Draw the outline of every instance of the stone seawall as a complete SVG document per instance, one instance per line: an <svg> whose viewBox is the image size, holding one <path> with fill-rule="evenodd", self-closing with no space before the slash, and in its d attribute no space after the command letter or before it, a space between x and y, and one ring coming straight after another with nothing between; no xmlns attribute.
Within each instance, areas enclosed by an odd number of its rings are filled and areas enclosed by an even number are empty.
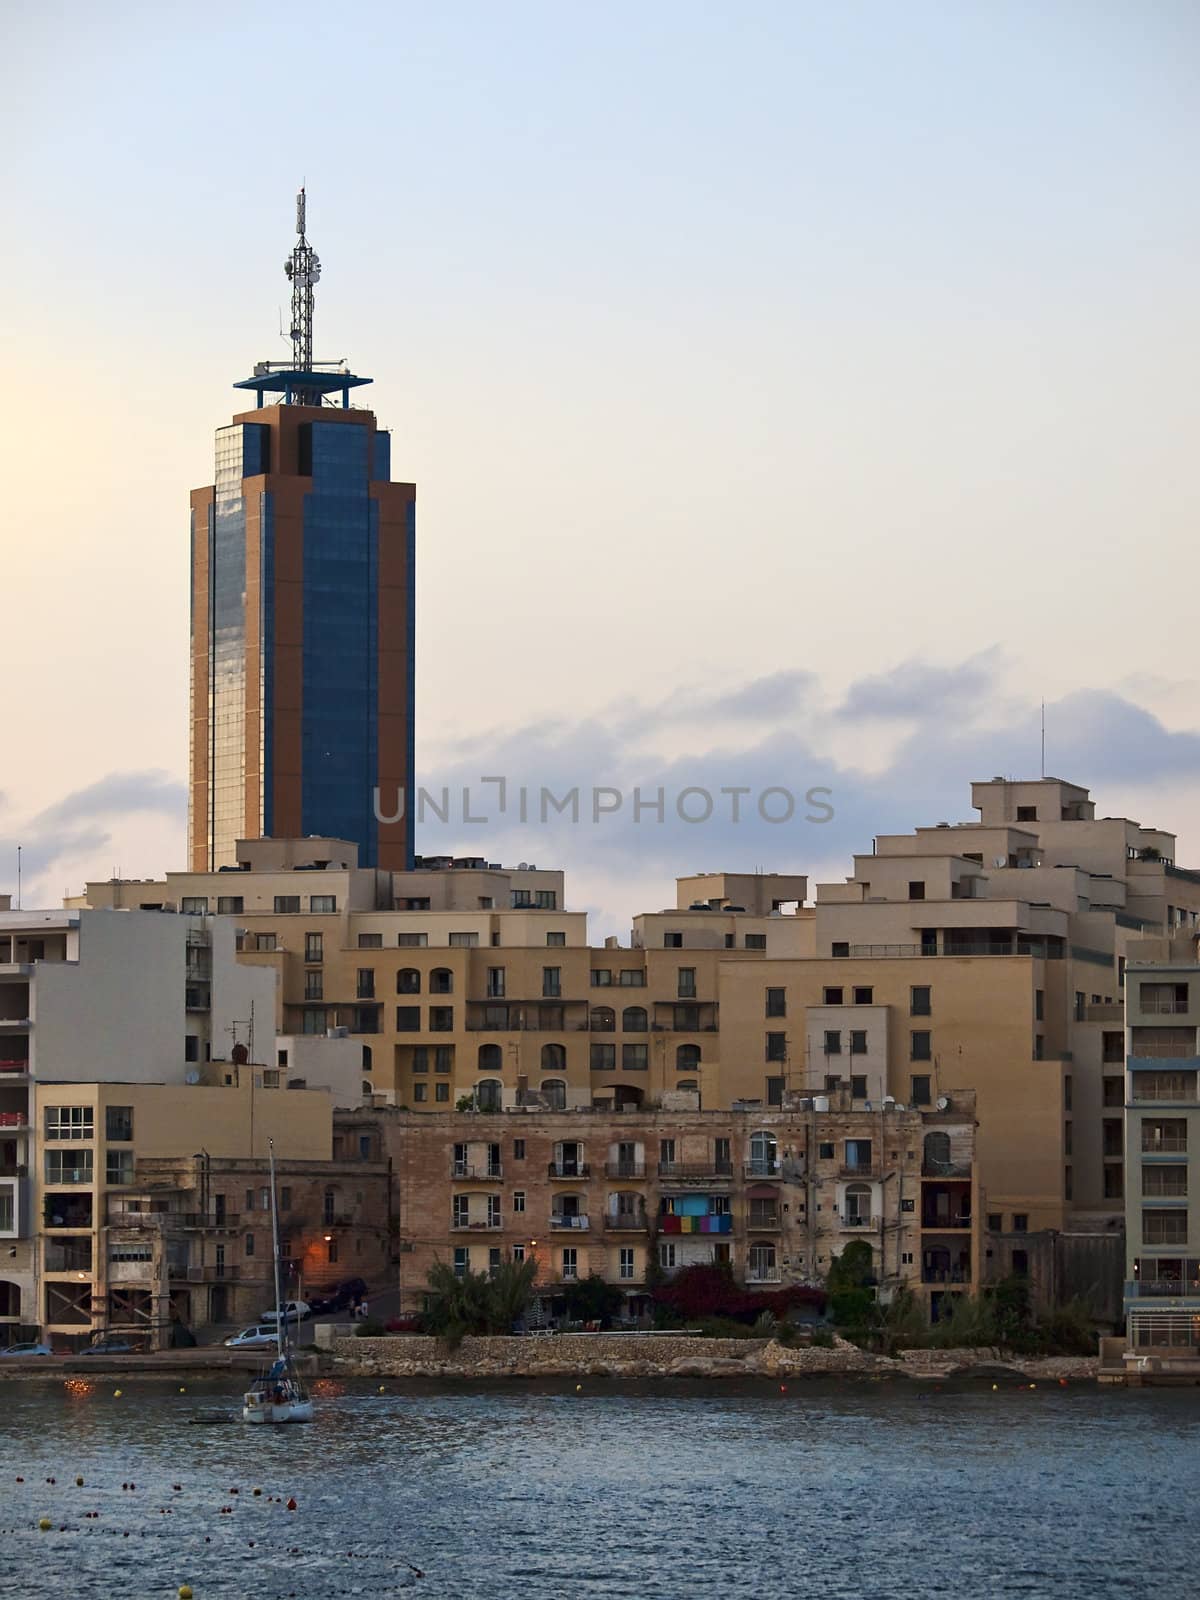
<svg viewBox="0 0 1200 1600"><path fill-rule="evenodd" d="M713 1339L682 1334L568 1334L544 1337L470 1337L453 1350L440 1340L419 1336L336 1338L328 1348L335 1368L349 1375L469 1379L581 1377L640 1378L769 1378L811 1376L907 1377L926 1381L956 1376L1062 1379L1096 1378L1099 1362L1094 1358L1017 1358L995 1350L915 1350L893 1358L872 1355L838 1338L832 1347L808 1346L787 1347L764 1339Z"/></svg>

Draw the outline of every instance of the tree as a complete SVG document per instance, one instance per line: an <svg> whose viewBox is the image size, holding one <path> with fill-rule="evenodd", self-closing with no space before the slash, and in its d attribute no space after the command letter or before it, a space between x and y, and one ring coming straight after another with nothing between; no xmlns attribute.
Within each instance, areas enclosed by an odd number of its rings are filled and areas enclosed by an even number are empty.
<svg viewBox="0 0 1200 1600"><path fill-rule="evenodd" d="M861 1329L871 1328L879 1320L879 1310L872 1290L876 1280L872 1247L864 1240L852 1240L832 1262L827 1279L832 1318L839 1327Z"/></svg>
<svg viewBox="0 0 1200 1600"><path fill-rule="evenodd" d="M510 1257L490 1272L458 1272L441 1261L434 1262L427 1275L428 1303L422 1320L426 1332L439 1336L456 1346L467 1335L510 1333L527 1308L532 1297L537 1268L536 1258L516 1261Z"/></svg>
<svg viewBox="0 0 1200 1600"><path fill-rule="evenodd" d="M568 1317L573 1320L587 1322L596 1321L607 1327L624 1300L620 1290L607 1282L601 1275L592 1272L586 1278L568 1283L564 1288L564 1298Z"/></svg>

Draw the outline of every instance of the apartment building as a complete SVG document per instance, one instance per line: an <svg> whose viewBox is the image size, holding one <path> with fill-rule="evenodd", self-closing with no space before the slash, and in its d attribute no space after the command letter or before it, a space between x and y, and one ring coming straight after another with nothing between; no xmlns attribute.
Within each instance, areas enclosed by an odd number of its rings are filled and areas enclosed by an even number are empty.
<svg viewBox="0 0 1200 1600"><path fill-rule="evenodd" d="M1177 935L1141 961L1129 963L1126 970L1127 1066L1124 1129L1127 1174L1125 1307L1129 1346L1135 1357L1166 1369L1186 1362L1194 1374L1200 1357L1200 1168L1192 1158L1200 1149L1200 1100L1197 1095L1200 1050L1200 974L1195 935Z"/></svg>
<svg viewBox="0 0 1200 1600"><path fill-rule="evenodd" d="M847 1241L864 1239L872 1246L879 1296L887 1301L903 1288L915 1292L935 1318L946 1295L970 1292L978 1277L980 1229L974 1149L974 1102L968 1093L925 1110L853 1108L847 1089L825 1095L790 1097L786 1107L700 1111L694 1095L680 1094L662 1109L466 1112L435 1119L397 1110L381 1113L382 1136L398 1177L402 1306L411 1313L422 1308L430 1266L441 1260L460 1273L491 1270L508 1257L538 1260L536 1323L561 1314L564 1286L594 1273L624 1291L627 1320L646 1311L651 1283L691 1265L722 1263L746 1286L819 1285Z"/></svg>

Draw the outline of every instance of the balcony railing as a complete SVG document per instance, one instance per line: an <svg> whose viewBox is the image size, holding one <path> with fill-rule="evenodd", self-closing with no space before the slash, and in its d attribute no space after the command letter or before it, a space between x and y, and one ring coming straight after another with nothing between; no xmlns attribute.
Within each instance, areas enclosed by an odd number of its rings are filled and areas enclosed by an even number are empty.
<svg viewBox="0 0 1200 1600"><path fill-rule="evenodd" d="M1126 1282L1124 1286L1125 1298L1200 1298L1200 1279L1141 1279Z"/></svg>
<svg viewBox="0 0 1200 1600"><path fill-rule="evenodd" d="M482 1220L452 1220L451 1230L456 1232L473 1231L496 1231L502 1229L502 1221L498 1217L494 1219Z"/></svg>
<svg viewBox="0 0 1200 1600"><path fill-rule="evenodd" d="M455 1179L499 1180L503 1177L502 1164L494 1163L477 1164L452 1161L450 1176Z"/></svg>
<svg viewBox="0 0 1200 1600"><path fill-rule="evenodd" d="M28 1113L23 1111L15 1112L0 1112L0 1127L15 1128L21 1128L29 1126Z"/></svg>
<svg viewBox="0 0 1200 1600"><path fill-rule="evenodd" d="M780 1231L782 1224L781 1215L777 1212L751 1212L747 1219L748 1230L752 1232L775 1232Z"/></svg>
<svg viewBox="0 0 1200 1600"><path fill-rule="evenodd" d="M159 1214L160 1220L172 1222L185 1229L216 1230L237 1230L241 1228L243 1221L241 1214L227 1212L219 1216L202 1213L189 1213Z"/></svg>
<svg viewBox="0 0 1200 1600"><path fill-rule="evenodd" d="M1186 1153L1188 1147L1186 1134L1164 1136L1152 1142L1144 1138L1141 1147L1141 1153L1146 1155ZM1117 1150L1116 1154L1122 1153Z"/></svg>
<svg viewBox="0 0 1200 1600"><path fill-rule="evenodd" d="M644 1178L646 1170L644 1161L635 1160L631 1161L610 1161L605 1163L605 1174L611 1178L630 1178L639 1179Z"/></svg>
<svg viewBox="0 0 1200 1600"><path fill-rule="evenodd" d="M966 1284L971 1282L970 1268L959 1268L943 1269L923 1268L921 1280L923 1284L935 1285L946 1284Z"/></svg>
<svg viewBox="0 0 1200 1600"><path fill-rule="evenodd" d="M780 1267L756 1268L752 1266L747 1269L746 1278L746 1284L769 1283L776 1283L781 1281L781 1271Z"/></svg>
<svg viewBox="0 0 1200 1600"><path fill-rule="evenodd" d="M926 1178L959 1179L969 1180L972 1173L972 1167L970 1163L941 1163L927 1160L922 1163L922 1176Z"/></svg>
<svg viewBox="0 0 1200 1600"><path fill-rule="evenodd" d="M26 1164L20 1163L0 1163L0 1177L26 1178L28 1174L28 1168Z"/></svg>
<svg viewBox="0 0 1200 1600"><path fill-rule="evenodd" d="M585 1215L574 1215L563 1213L551 1213L550 1220L550 1226L552 1230L564 1230L587 1231L590 1226L589 1217Z"/></svg>
<svg viewBox="0 0 1200 1600"><path fill-rule="evenodd" d="M948 1216L943 1216L932 1212L922 1214L921 1225L923 1229L952 1231L969 1230L973 1224L970 1214L960 1213Z"/></svg>
<svg viewBox="0 0 1200 1600"><path fill-rule="evenodd" d="M849 1229L876 1229L880 1226L881 1217L858 1213L842 1213L839 1219L840 1226Z"/></svg>
<svg viewBox="0 0 1200 1600"><path fill-rule="evenodd" d="M880 1174L880 1166L878 1161L868 1163L852 1164L843 1163L839 1167L839 1176L848 1179L855 1179L865 1181L874 1180L878 1181Z"/></svg>
<svg viewBox="0 0 1200 1600"><path fill-rule="evenodd" d="M732 1164L712 1161L694 1163L666 1162L659 1161L658 1166L658 1176L664 1180L681 1182L710 1181L716 1179L728 1180L733 1174Z"/></svg>
<svg viewBox="0 0 1200 1600"><path fill-rule="evenodd" d="M743 1165L743 1177L757 1179L776 1179L782 1177L782 1167L780 1161L753 1161Z"/></svg>
<svg viewBox="0 0 1200 1600"><path fill-rule="evenodd" d="M1190 1001L1171 997L1153 997L1142 999L1136 1008L1143 1015L1178 1015L1187 1014L1190 1009Z"/></svg>
<svg viewBox="0 0 1200 1600"><path fill-rule="evenodd" d="M548 1176L553 1179L586 1179L590 1177L590 1165L585 1162L549 1162L548 1167Z"/></svg>
<svg viewBox="0 0 1200 1600"><path fill-rule="evenodd" d="M647 1232L649 1228L649 1219L645 1212L620 1211L605 1213L604 1226L606 1231L619 1232Z"/></svg>
<svg viewBox="0 0 1200 1600"><path fill-rule="evenodd" d="M1194 1103L1197 1098L1194 1076L1190 1084L1176 1086L1144 1082L1144 1075L1134 1072L1130 1078L1131 1084L1130 1097L1131 1103L1146 1102Z"/></svg>

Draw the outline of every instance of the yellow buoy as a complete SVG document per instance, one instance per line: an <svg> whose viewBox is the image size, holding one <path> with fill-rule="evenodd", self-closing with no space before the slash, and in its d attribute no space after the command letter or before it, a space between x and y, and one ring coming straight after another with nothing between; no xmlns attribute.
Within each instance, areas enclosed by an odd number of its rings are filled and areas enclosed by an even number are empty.
<svg viewBox="0 0 1200 1600"><path fill-rule="evenodd" d="M998 1385L993 1382L992 1389L994 1392L998 1390Z"/></svg>
<svg viewBox="0 0 1200 1600"><path fill-rule="evenodd" d="M582 1385L576 1384L576 1393L582 1393Z"/></svg>
<svg viewBox="0 0 1200 1600"><path fill-rule="evenodd" d="M186 1386L180 1386L179 1391L181 1393L186 1393Z"/></svg>
<svg viewBox="0 0 1200 1600"><path fill-rule="evenodd" d="M52 1528L52 1523L50 1519L46 1517L42 1517L39 1521L38 1526L41 1531L48 1531Z"/></svg>
<svg viewBox="0 0 1200 1600"><path fill-rule="evenodd" d="M122 1389L118 1388L114 1390L114 1397L120 1398L122 1394Z"/></svg>
<svg viewBox="0 0 1200 1600"><path fill-rule="evenodd" d="M178 1592L179 1600L193 1600L193 1591L190 1585L186 1584L179 1585Z"/></svg>

